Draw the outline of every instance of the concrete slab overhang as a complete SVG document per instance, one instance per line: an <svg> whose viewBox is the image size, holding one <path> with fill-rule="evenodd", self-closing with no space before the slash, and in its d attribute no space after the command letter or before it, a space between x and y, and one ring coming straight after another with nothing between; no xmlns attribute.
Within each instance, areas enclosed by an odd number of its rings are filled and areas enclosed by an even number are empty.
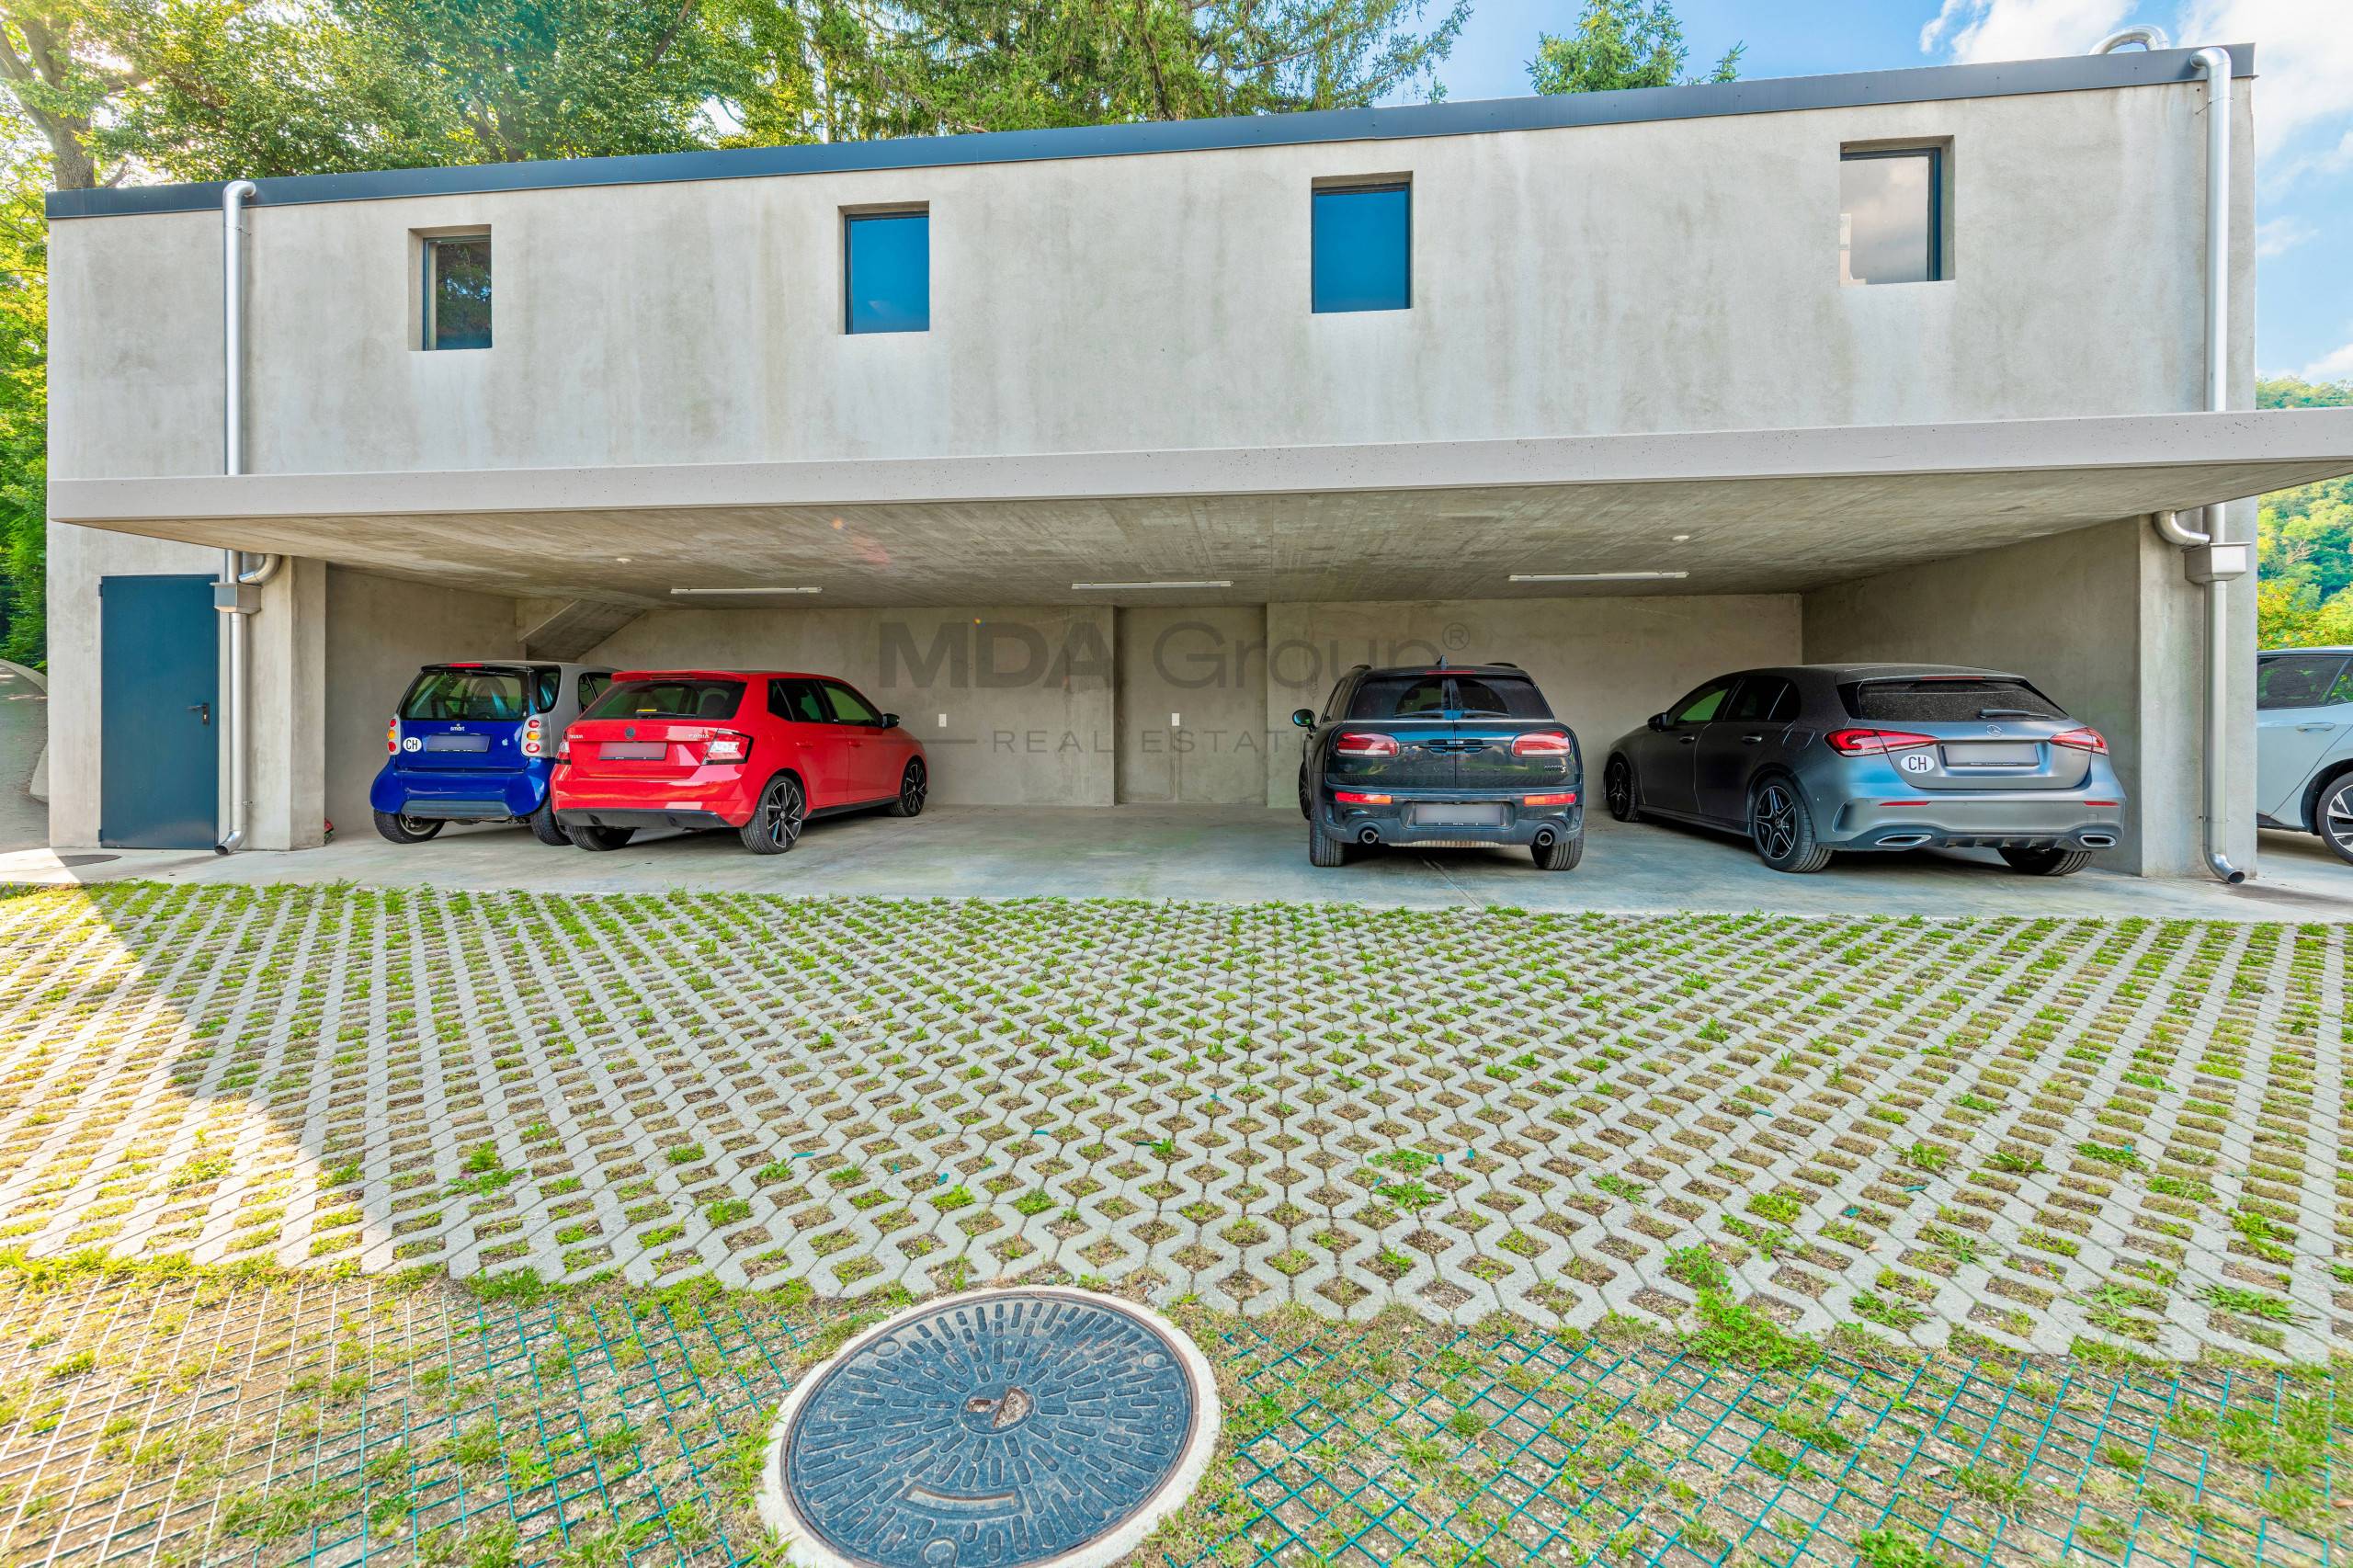
<svg viewBox="0 0 2353 1568"><path fill-rule="evenodd" d="M672 587L816 588L827 606L1150 601L1166 594L1077 592L1073 582L1230 582L1230 588L1184 590L1184 602L1493 597L1577 592L1790 592L2146 512L2196 507L2353 472L2353 410L2298 410L1391 444L529 470L52 480L48 493L52 519L219 547L285 552L451 585L652 606L674 604ZM1513 574L1668 571L1688 576L1645 582L1515 585Z"/></svg>

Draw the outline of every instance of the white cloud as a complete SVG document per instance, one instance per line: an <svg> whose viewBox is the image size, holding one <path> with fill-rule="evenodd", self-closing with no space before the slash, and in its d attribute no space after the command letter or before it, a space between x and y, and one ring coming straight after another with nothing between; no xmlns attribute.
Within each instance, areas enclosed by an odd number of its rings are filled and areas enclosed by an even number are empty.
<svg viewBox="0 0 2353 1568"><path fill-rule="evenodd" d="M2310 381L2353 380L2353 341L2305 367L2301 373L2302 379Z"/></svg>
<svg viewBox="0 0 2353 1568"><path fill-rule="evenodd" d="M2290 214L2258 223L2256 233L2256 253L2259 258L2279 256L2315 237L2317 231L2301 217Z"/></svg>
<svg viewBox="0 0 2353 1568"><path fill-rule="evenodd" d="M1939 14L1922 29L1920 48L1929 53L1945 47L1955 61L1965 62L2080 54L2123 22L2134 8L2132 0L1944 0Z"/></svg>
<svg viewBox="0 0 2353 1568"><path fill-rule="evenodd" d="M2253 88L2259 146L2270 153L2307 131L2340 123L2353 115L2353 4L2346 0L2189 0L2182 8L2177 40L2185 44L2255 43L2259 78ZM2353 132L2347 133L2338 155L2353 157Z"/></svg>

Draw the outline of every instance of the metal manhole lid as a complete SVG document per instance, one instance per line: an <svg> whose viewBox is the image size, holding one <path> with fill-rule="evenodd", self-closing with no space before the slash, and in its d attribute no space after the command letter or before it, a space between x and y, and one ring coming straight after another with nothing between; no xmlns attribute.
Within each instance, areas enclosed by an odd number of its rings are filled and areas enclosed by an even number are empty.
<svg viewBox="0 0 2353 1568"><path fill-rule="evenodd" d="M762 1515L803 1568L1097 1568L1127 1554L1191 1493L1214 1449L1220 1415L1211 1370L1191 1341L1156 1314L1119 1300L1075 1290L1039 1287L970 1292L905 1311L856 1338L795 1385L778 1414L764 1475Z"/></svg>

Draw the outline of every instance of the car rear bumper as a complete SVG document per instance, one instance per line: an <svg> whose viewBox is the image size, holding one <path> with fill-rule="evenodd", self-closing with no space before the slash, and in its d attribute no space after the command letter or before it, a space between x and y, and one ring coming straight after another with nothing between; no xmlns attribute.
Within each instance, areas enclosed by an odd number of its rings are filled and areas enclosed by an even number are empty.
<svg viewBox="0 0 2353 1568"><path fill-rule="evenodd" d="M1841 807L1823 843L1848 850L1945 847L2108 849L2120 842L2123 831L2121 806L2087 805L2082 791L2010 791L1944 795L1922 805L1912 802L1850 801Z"/></svg>
<svg viewBox="0 0 2353 1568"><path fill-rule="evenodd" d="M1580 803L1532 806L1522 803L1528 790L1498 791L1461 790L1392 791L1390 803L1340 803L1327 786L1317 805L1324 832L1345 842L1404 846L1529 846L1548 835L1552 838L1574 836L1583 830L1582 788L1563 782L1540 793L1576 792ZM1421 807L1440 808L1449 805L1501 806L1503 821L1493 825L1420 822Z"/></svg>
<svg viewBox="0 0 2353 1568"><path fill-rule="evenodd" d="M370 808L390 814L419 819L491 821L529 817L539 809L547 787L545 766L532 764L520 768L426 768L386 764L376 776L370 790Z"/></svg>
<svg viewBox="0 0 2353 1568"><path fill-rule="evenodd" d="M756 786L736 777L716 781L584 781L568 773L559 778L554 787L554 812L558 823L567 827L582 825L642 828L666 827L698 830L740 827L753 816L756 802Z"/></svg>
<svg viewBox="0 0 2353 1568"><path fill-rule="evenodd" d="M667 810L624 808L599 808L592 809L559 809L554 815L563 827L596 826L620 828L676 828L690 831L702 831L740 828L742 822L732 822L717 812L704 810Z"/></svg>

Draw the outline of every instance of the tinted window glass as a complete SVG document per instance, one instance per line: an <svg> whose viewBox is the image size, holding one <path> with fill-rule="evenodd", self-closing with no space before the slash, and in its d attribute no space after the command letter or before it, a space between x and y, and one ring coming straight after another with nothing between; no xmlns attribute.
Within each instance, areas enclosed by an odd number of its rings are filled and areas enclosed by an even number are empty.
<svg viewBox="0 0 2353 1568"><path fill-rule="evenodd" d="M1393 186L1316 189L1312 195L1312 310L1321 312L1402 310L1410 307L1410 187Z"/></svg>
<svg viewBox="0 0 2353 1568"><path fill-rule="evenodd" d="M486 235L426 240L423 245L424 299L424 347L427 349L489 348L492 345L492 274L490 236Z"/></svg>
<svg viewBox="0 0 2353 1568"><path fill-rule="evenodd" d="M1731 684L1728 680L1719 680L1701 687L1690 694L1675 709L1670 710L1674 722L1680 724L1695 724L1710 722L1719 715Z"/></svg>
<svg viewBox="0 0 2353 1568"><path fill-rule="evenodd" d="M1465 718L1550 719L1552 714L1533 682L1523 678L1457 676L1454 683L1456 705Z"/></svg>
<svg viewBox="0 0 2353 1568"><path fill-rule="evenodd" d="M578 676L577 694L583 711L591 707L611 684L611 676L603 674L587 673Z"/></svg>
<svg viewBox="0 0 2353 1568"><path fill-rule="evenodd" d="M1734 697L1728 717L1734 721L1759 722L1785 722L1794 717L1797 710L1797 695L1794 684L1785 678L1763 676L1745 679Z"/></svg>
<svg viewBox="0 0 2353 1568"><path fill-rule="evenodd" d="M557 702L561 688L561 670L553 666L536 666L533 671L535 688L534 711L545 712L552 710Z"/></svg>
<svg viewBox="0 0 2353 1568"><path fill-rule="evenodd" d="M1347 687L1347 678L1344 678L1336 684L1324 708L1322 717L1325 720L1336 719L1341 715L1343 698Z"/></svg>
<svg viewBox="0 0 2353 1568"><path fill-rule="evenodd" d="M928 331L928 213L918 212L849 216L845 219L845 268L846 331L854 334Z"/></svg>
<svg viewBox="0 0 2353 1568"><path fill-rule="evenodd" d="M844 685L828 682L824 689L835 719L846 723L880 724L881 715L858 694Z"/></svg>
<svg viewBox="0 0 2353 1568"><path fill-rule="evenodd" d="M2024 682L2013 679L1942 679L1867 681L1845 687L1846 710L1857 719L1877 722L1953 722L2010 719L2064 719L2066 712Z"/></svg>
<svg viewBox="0 0 2353 1568"><path fill-rule="evenodd" d="M431 669L419 674L402 701L400 714L403 719L451 722L518 722L528 714L523 672L516 670L466 669Z"/></svg>
<svg viewBox="0 0 2353 1568"><path fill-rule="evenodd" d="M2290 653L2259 659L2256 678L2256 705L2259 710L2322 706L2347 666L2347 656L2341 653Z"/></svg>
<svg viewBox="0 0 2353 1568"><path fill-rule="evenodd" d="M815 683L803 680L779 680L769 682L771 712L787 722L824 723L833 722L819 694Z"/></svg>
<svg viewBox="0 0 2353 1568"><path fill-rule="evenodd" d="M1440 676L1368 677L1359 684L1350 706L1350 719L1379 719L1441 716L1446 707L1446 678Z"/></svg>
<svg viewBox="0 0 2353 1568"><path fill-rule="evenodd" d="M1879 284L1936 280L1940 274L1938 224L1941 160L1937 150L1843 153L1840 170L1840 279L1843 284Z"/></svg>
<svg viewBox="0 0 2353 1568"><path fill-rule="evenodd" d="M724 719L734 716L744 692L744 682L722 679L681 678L620 682L611 687L584 718L605 719L659 717Z"/></svg>

